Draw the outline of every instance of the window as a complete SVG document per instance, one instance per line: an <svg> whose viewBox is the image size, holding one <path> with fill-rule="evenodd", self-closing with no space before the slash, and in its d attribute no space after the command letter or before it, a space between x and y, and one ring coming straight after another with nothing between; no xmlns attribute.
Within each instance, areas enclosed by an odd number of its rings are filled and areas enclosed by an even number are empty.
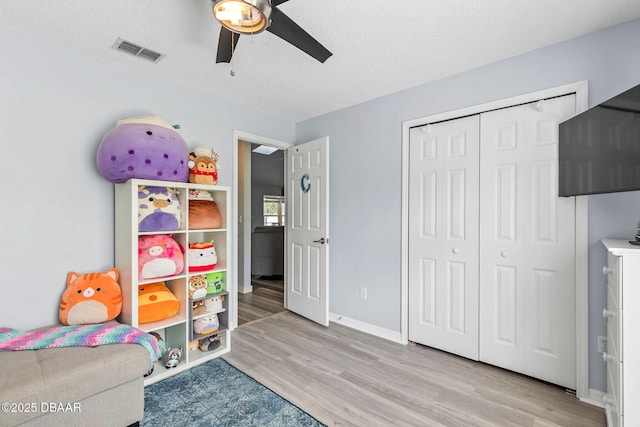
<svg viewBox="0 0 640 427"><path fill-rule="evenodd" d="M263 206L264 226L285 226L285 198L282 196L277 196L265 195L263 198Z"/></svg>

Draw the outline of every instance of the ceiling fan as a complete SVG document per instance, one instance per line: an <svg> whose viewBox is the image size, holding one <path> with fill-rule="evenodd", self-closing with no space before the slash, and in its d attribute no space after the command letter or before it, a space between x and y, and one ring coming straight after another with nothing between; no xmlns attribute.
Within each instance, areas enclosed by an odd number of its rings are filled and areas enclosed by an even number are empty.
<svg viewBox="0 0 640 427"><path fill-rule="evenodd" d="M323 63L333 54L329 51L277 7L288 0L212 0L214 17L222 24L218 46L216 63L224 62L229 63L241 34L256 34L266 30L277 36Z"/></svg>

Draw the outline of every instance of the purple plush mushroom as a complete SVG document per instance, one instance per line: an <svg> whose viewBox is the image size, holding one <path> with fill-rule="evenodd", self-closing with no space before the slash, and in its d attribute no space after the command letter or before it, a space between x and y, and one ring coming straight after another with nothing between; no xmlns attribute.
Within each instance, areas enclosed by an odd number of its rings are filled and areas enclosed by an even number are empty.
<svg viewBox="0 0 640 427"><path fill-rule="evenodd" d="M188 163L189 155L187 144L171 125L159 117L151 116L139 116L118 121L117 125L104 136L98 148L97 157L97 165L102 176L112 182L124 182L131 178L149 179L179 182L187 182L189 173Z"/></svg>

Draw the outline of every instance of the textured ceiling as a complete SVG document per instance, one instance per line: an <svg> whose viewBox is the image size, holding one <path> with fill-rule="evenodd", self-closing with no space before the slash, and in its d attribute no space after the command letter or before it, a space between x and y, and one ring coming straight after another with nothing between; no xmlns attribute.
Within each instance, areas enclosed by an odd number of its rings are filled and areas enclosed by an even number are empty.
<svg viewBox="0 0 640 427"><path fill-rule="evenodd" d="M334 55L322 64L270 33L242 37L236 49L232 63L236 76L230 76L230 64L215 64L219 25L212 17L210 0L56 0L50 1L0 0L0 24L28 32L107 60L127 65L280 117L298 121L313 117L405 89L640 17L640 1L636 0L356 0L290 0L278 7L331 51ZM167 55L156 64L115 50L111 47L119 37Z"/></svg>

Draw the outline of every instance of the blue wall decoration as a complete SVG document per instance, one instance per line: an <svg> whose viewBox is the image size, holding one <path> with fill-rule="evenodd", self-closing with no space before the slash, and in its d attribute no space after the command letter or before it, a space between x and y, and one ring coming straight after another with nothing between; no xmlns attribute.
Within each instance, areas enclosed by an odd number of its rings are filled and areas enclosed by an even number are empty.
<svg viewBox="0 0 640 427"><path fill-rule="evenodd" d="M304 174L301 179L301 186L303 193L307 193L309 192L311 187L310 178L308 174ZM306 181L306 186L305 183L305 179Z"/></svg>

